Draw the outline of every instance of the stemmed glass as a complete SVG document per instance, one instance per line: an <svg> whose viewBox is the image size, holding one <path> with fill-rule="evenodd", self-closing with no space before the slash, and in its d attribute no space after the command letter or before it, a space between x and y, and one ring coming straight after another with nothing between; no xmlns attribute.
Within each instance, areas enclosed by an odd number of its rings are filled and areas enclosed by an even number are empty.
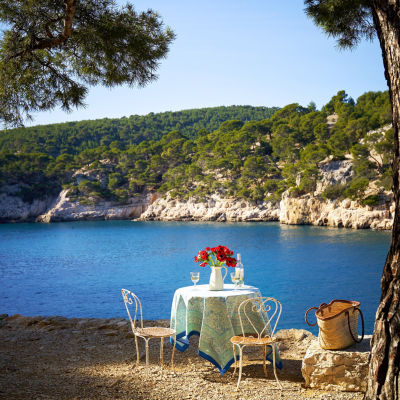
<svg viewBox="0 0 400 400"><path fill-rule="evenodd" d="M196 285L199 280L200 273L198 272L191 272L190 275L191 275L191 279L194 284L195 287Z"/></svg>
<svg viewBox="0 0 400 400"><path fill-rule="evenodd" d="M231 279L235 286L235 290L236 289L238 288L238 284L240 280L239 274L238 276L236 273L237 272L231 272L230 277L231 275Z"/></svg>

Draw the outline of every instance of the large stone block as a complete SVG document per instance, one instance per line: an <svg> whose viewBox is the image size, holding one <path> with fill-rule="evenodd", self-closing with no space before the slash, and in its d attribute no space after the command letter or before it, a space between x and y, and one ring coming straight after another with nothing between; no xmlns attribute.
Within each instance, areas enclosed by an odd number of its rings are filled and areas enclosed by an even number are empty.
<svg viewBox="0 0 400 400"><path fill-rule="evenodd" d="M319 346L318 339L314 339L308 349L302 363L302 374L305 380L305 387L327 390L346 391L360 391L364 392L366 389L366 380L368 369L368 361L370 350L370 342L371 336L365 336L362 342L343 350L324 350Z"/></svg>

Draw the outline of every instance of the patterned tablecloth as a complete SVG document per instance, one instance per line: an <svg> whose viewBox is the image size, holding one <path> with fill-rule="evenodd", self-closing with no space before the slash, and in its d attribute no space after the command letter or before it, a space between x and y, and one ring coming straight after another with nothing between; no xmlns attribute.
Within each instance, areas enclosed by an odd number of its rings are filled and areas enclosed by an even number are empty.
<svg viewBox="0 0 400 400"><path fill-rule="evenodd" d="M208 285L199 285L180 288L175 291L171 311L171 327L177 330L177 339L176 348L183 352L189 345L188 338L193 335L200 335L198 354L215 365L222 375L226 372L234 361L234 355L230 338L241 333L240 323L238 313L238 306L246 299L261 296L259 289L252 286L245 286L239 289L234 289L234 285L224 284L224 290L218 291L208 291ZM277 347L276 350L276 366L282 369L282 364ZM267 354L267 359L272 362L272 347Z"/></svg>

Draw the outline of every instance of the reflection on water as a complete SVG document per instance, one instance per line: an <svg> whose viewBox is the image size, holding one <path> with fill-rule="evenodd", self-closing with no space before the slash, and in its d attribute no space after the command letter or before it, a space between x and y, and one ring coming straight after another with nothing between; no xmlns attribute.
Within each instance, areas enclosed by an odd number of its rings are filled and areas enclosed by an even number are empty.
<svg viewBox="0 0 400 400"><path fill-rule="evenodd" d="M204 223L105 221L46 224L0 224L0 290L1 312L35 315L62 315L70 317L126 317L119 290L124 287L134 291L144 300L145 318L168 318L174 289L191 284L189 271L200 270L200 284L208 282L210 270L193 263L193 257L203 247L223 244L242 254L246 283L258 286L264 295L273 296L283 301L283 311L280 328L307 328L304 322L305 309L333 299L348 299L361 301L366 320L367 332L372 332L374 317L380 294L380 278L390 241L390 233L365 230L352 230L305 226L291 226L274 223Z"/></svg>

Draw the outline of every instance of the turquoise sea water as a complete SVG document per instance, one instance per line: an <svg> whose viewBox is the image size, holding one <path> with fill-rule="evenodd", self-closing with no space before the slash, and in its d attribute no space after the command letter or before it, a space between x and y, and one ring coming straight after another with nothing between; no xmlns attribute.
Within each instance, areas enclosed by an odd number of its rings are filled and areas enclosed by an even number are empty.
<svg viewBox="0 0 400 400"><path fill-rule="evenodd" d="M70 317L127 317L119 289L123 287L132 290L142 299L145 319L169 318L173 293L178 287L190 285L190 271L200 271L200 283L208 283L210 270L192 262L194 257L204 247L222 244L241 254L245 268L245 283L260 287L262 294L278 298L283 303L283 313L279 324L281 328L308 328L304 322L304 313L307 308L335 299L360 300L365 317L367 332L372 332L374 318L380 295L380 279L390 240L390 233L365 230L352 230L305 226L288 226L275 223L216 223L103 221L44 224L0 224L0 313L31 315L60 315Z"/></svg>

